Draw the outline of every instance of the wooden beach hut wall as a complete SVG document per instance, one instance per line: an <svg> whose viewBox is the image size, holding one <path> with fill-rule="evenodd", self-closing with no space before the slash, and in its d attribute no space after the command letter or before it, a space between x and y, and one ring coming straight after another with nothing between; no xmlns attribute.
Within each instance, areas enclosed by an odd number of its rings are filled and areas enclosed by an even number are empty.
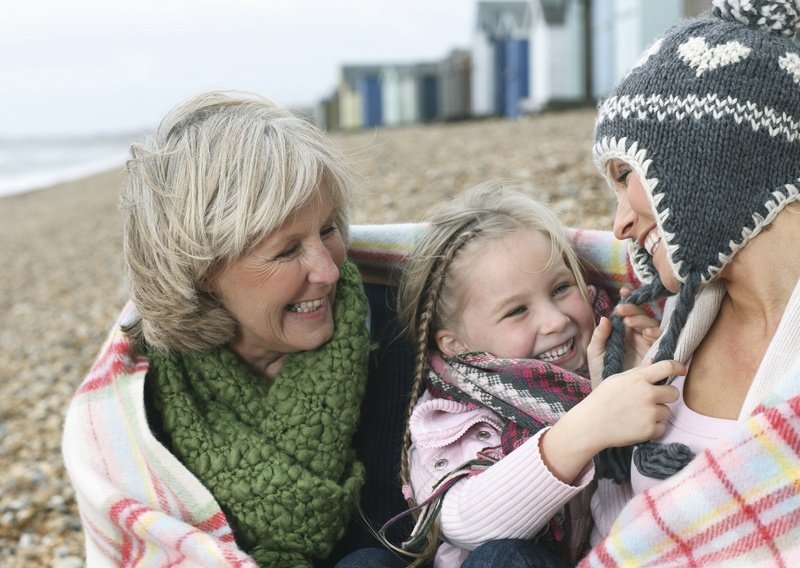
<svg viewBox="0 0 800 568"><path fill-rule="evenodd" d="M366 73L358 77L357 84L362 104L362 127L367 128L381 125L383 123L382 118L382 101L380 75L379 73Z"/></svg>
<svg viewBox="0 0 800 568"><path fill-rule="evenodd" d="M419 121L424 122L432 122L440 119L440 106L439 102L440 84L439 68L437 63L420 63L415 66L418 79L417 92L419 104Z"/></svg>
<svg viewBox="0 0 800 568"><path fill-rule="evenodd" d="M606 95L616 83L615 57L615 0L592 0L591 13L591 23L592 59L591 63L592 69L592 98L599 99Z"/></svg>
<svg viewBox="0 0 800 568"><path fill-rule="evenodd" d="M585 75L585 31L584 2L580 0L531 0L530 12L531 16L530 43L530 95L523 105L525 111L539 111L554 106L581 102L587 99Z"/></svg>
<svg viewBox="0 0 800 568"><path fill-rule="evenodd" d="M643 51L669 27L684 18L695 16L709 10L711 5L710 0L591 0L591 55L592 96L597 99L606 95L613 87L633 66Z"/></svg>
<svg viewBox="0 0 800 568"><path fill-rule="evenodd" d="M408 64L404 65L388 65L383 67L381 72L383 123L390 126L414 123L419 121L419 102L417 74L415 65Z"/></svg>
<svg viewBox="0 0 800 568"><path fill-rule="evenodd" d="M510 37L503 41L498 53L502 53L502 62L501 67L505 72L498 77L500 84L500 88L504 96L503 100L499 101L502 107L502 115L509 117L517 117L522 113L523 103L529 98L529 52L530 46L528 38L518 38Z"/></svg>
<svg viewBox="0 0 800 568"><path fill-rule="evenodd" d="M344 130L356 129L361 127L362 119L362 106L359 93L356 84L356 72L354 67L348 66L343 66L341 72L341 78L337 92L338 96L339 110L339 127Z"/></svg>
<svg viewBox="0 0 800 568"><path fill-rule="evenodd" d="M439 73L440 81L439 102L440 116L442 120L456 120L465 118L470 115L470 96L471 62L469 52L465 50L455 49L444 59L439 64Z"/></svg>
<svg viewBox="0 0 800 568"><path fill-rule="evenodd" d="M471 107L473 116L507 115L512 117L519 109L519 98L527 98L528 82L528 38L530 26L529 2L478 2L476 24L473 35L472 55Z"/></svg>
<svg viewBox="0 0 800 568"><path fill-rule="evenodd" d="M338 90L334 90L331 95L321 100L316 107L316 112L315 121L318 126L326 130L331 131L340 129L339 112L339 95Z"/></svg>
<svg viewBox="0 0 800 568"><path fill-rule="evenodd" d="M481 12L479 9L478 24L473 34L471 50L472 59L471 82L471 114L476 117L489 116L495 114L494 103L494 55L492 41L488 30L480 25L481 17Z"/></svg>

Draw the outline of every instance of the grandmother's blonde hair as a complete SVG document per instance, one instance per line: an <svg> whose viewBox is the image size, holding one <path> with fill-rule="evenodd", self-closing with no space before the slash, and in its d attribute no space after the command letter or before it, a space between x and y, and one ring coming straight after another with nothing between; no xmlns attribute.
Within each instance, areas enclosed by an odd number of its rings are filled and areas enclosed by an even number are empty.
<svg viewBox="0 0 800 568"><path fill-rule="evenodd" d="M214 295L204 291L216 268L234 260L276 229L311 197L322 182L327 186L336 210L335 223L346 240L348 228L348 207L351 197L351 179L342 157L318 128L270 100L251 93L231 92L210 92L193 97L168 112L153 136L145 144L133 144L127 165L128 182L119 202L123 218L124 259L130 294L139 315L125 330L133 339L163 349L198 351L229 343L237 329L237 323Z"/></svg>
<svg viewBox="0 0 800 568"><path fill-rule="evenodd" d="M533 230L547 237L552 245L550 258L545 269L561 258L573 275L585 300L589 304L589 296L579 260L571 245L566 228L550 208L524 193L519 185L500 182L489 182L478 186L443 207L430 219L428 228L415 246L401 278L398 294L398 308L401 320L415 354L414 374L402 448L401 479L404 486L410 486L408 452L411 443L409 421L421 392L424 379L428 369L428 352L436 349L435 332L454 324L462 311L465 294L465 268L472 266L474 259L487 242L503 238L522 230ZM429 533L427 547L418 556L413 565L421 565L432 558L438 545L438 527Z"/></svg>

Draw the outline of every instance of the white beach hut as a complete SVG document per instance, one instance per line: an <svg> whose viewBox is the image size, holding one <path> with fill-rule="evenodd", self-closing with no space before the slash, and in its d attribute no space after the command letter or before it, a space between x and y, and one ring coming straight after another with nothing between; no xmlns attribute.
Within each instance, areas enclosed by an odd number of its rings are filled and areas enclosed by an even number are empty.
<svg viewBox="0 0 800 568"><path fill-rule="evenodd" d="M528 111L539 111L554 105L582 102L587 99L585 41L586 43L585 6L586 2L579 0L531 0L530 7L531 18L530 37L530 78L529 97L524 103L524 109Z"/></svg>
<svg viewBox="0 0 800 568"><path fill-rule="evenodd" d="M419 107L418 82L416 66L412 64L387 65L382 67L381 74L383 105L383 117L385 125L392 126L419 122Z"/></svg>

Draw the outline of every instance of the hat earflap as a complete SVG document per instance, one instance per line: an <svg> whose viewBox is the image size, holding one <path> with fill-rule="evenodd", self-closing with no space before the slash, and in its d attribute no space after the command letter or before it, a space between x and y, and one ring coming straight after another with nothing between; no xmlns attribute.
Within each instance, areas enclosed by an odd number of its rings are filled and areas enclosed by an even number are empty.
<svg viewBox="0 0 800 568"><path fill-rule="evenodd" d="M604 358L603 378L622 372L624 359L624 346L626 331L622 318L614 312L610 318L612 331L606 345L606 352ZM632 291L627 297L620 300L620 304L632 304L639 306L672 295L670 291L666 289L657 277L653 282Z"/></svg>
<svg viewBox="0 0 800 568"><path fill-rule="evenodd" d="M684 468L696 456L688 446L678 443L665 444L649 441L637 445L632 456L634 465L642 475L658 479L666 479ZM670 359L674 356L678 338L694 305L702 280L699 274L691 271L678 293L678 300L665 332L660 340L654 362ZM628 480L630 476L631 449L613 448L602 452L596 459L596 468L598 477L611 479L617 483ZM612 332L607 343L603 375L604 379L623 370L625 327L620 317L614 313L611 318ZM652 283L636 290L620 302L640 305L671 294L657 279Z"/></svg>

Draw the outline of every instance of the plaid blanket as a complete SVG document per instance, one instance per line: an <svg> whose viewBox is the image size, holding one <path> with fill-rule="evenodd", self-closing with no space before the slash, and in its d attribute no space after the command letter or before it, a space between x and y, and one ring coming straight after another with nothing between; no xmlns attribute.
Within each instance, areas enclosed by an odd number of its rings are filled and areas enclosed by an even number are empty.
<svg viewBox="0 0 800 568"><path fill-rule="evenodd" d="M353 225L350 229L350 243L348 249L348 257L365 273L371 274L388 281L396 281L409 255L427 226L421 223L407 223L405 224ZM568 232L571 243L582 263L588 282L614 293L624 285L635 288L640 285L629 261L626 242L617 241L610 231L569 228Z"/></svg>

